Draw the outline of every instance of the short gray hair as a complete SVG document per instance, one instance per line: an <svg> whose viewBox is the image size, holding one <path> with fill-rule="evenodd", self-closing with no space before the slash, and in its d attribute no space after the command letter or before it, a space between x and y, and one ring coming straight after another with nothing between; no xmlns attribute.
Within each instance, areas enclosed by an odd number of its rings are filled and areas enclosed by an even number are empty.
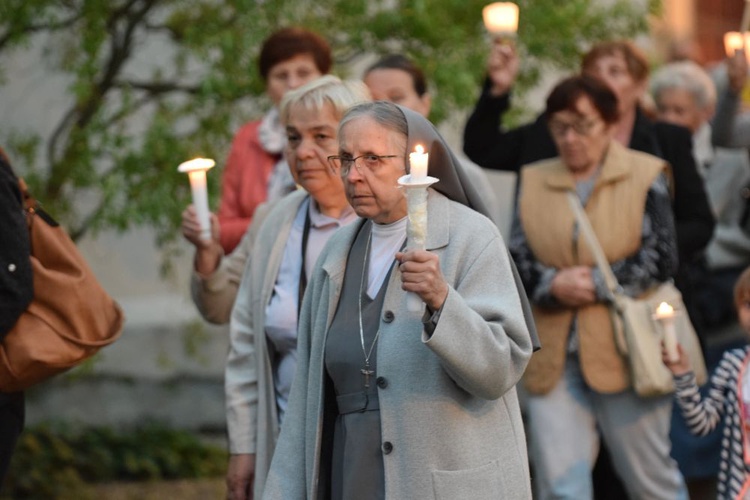
<svg viewBox="0 0 750 500"><path fill-rule="evenodd" d="M360 81L343 81L334 75L325 75L309 82L302 86L286 93L280 102L280 118L283 124L288 124L293 108L300 106L308 110L321 110L327 102L332 105L337 118L341 118L349 108L359 103L366 102L371 99L370 93L365 84Z"/></svg>
<svg viewBox="0 0 750 500"><path fill-rule="evenodd" d="M406 118L401 110L393 103L386 101L373 101L359 104L349 109L341 120L339 126L339 133L347 123L357 118L365 116L372 118L377 123L388 129L400 134L406 139L408 139L408 126Z"/></svg>
<svg viewBox="0 0 750 500"><path fill-rule="evenodd" d="M683 89L689 92L693 97L698 106L704 109L712 107L716 104L716 88L709 75L698 65L691 61L681 61L667 64L655 72L651 80L651 93L657 104L660 94L671 89Z"/></svg>

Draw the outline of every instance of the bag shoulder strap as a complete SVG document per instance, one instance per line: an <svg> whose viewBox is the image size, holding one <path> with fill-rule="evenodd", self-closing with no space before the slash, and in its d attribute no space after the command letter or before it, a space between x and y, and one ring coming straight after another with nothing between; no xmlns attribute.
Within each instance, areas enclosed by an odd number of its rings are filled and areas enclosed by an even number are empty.
<svg viewBox="0 0 750 500"><path fill-rule="evenodd" d="M593 255L599 269L603 276L606 285L609 291L613 294L620 291L620 286L612 270L604 253L577 194L572 191L567 191L568 200L577 220L579 229L584 237Z"/></svg>

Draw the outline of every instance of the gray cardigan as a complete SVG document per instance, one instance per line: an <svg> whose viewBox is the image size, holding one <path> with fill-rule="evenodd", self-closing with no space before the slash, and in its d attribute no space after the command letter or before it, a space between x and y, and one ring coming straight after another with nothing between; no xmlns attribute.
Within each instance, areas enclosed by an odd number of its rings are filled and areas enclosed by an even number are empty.
<svg viewBox="0 0 750 500"><path fill-rule="evenodd" d="M429 200L427 249L438 254L443 274L450 288L436 327L430 338L424 331L420 313L408 312L398 267L391 273L380 322L381 335L377 346L378 376L386 382L378 384L387 499L477 498L531 499L526 443L515 386L531 357L532 347L504 243L496 227L487 218L430 189ZM291 500L318 497L321 464L320 455L323 431L325 340L339 297L349 249L361 223L355 223L335 233L320 256L305 296L299 324L297 371L285 420L267 479L263 499Z"/></svg>
<svg viewBox="0 0 750 500"><path fill-rule="evenodd" d="M265 337L265 311L272 295L281 264L286 243L299 207L308 197L307 193L301 190L288 195L256 215L248 231L240 246L247 245L246 251L249 256L237 295L230 322L230 332L231 342L225 374L225 391L230 453L256 453L254 488L255 498L260 498L278 434L278 419L271 360L272 355Z"/></svg>

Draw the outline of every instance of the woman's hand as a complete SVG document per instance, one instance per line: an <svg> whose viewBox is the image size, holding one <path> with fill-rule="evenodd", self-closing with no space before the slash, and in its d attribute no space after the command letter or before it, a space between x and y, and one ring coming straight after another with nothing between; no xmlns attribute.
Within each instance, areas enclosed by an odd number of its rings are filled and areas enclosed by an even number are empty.
<svg viewBox="0 0 750 500"><path fill-rule="evenodd" d="M740 93L744 87L747 78L748 64L744 50L737 50L733 56L728 57L726 61L728 80L731 90L735 93Z"/></svg>
<svg viewBox="0 0 750 500"><path fill-rule="evenodd" d="M231 454L226 478L227 492L227 500L253 500L253 493L255 469L255 454Z"/></svg>
<svg viewBox="0 0 750 500"><path fill-rule="evenodd" d="M183 236L198 249L210 247L214 242L219 243L219 224L218 217L214 214L210 212L211 232L211 240L206 240L201 238L201 227L194 206L191 204L183 211L181 228Z"/></svg>
<svg viewBox="0 0 750 500"><path fill-rule="evenodd" d="M500 40L494 40L488 60L487 72L492 84L490 91L491 95L496 97L507 93L514 84L518 74L520 66L520 61L514 45Z"/></svg>
<svg viewBox="0 0 750 500"><path fill-rule="evenodd" d="M552 281L550 293L562 304L569 307L580 307L592 304L596 302L596 291L591 268L584 266L574 266L576 267L565 268L558 271Z"/></svg>
<svg viewBox="0 0 750 500"><path fill-rule="evenodd" d="M689 359L682 347L678 342L677 347L679 358L675 363L670 361L664 342L662 341L661 345L662 349L662 361L666 366L674 375L679 376L689 372L692 370Z"/></svg>
<svg viewBox="0 0 750 500"><path fill-rule="evenodd" d="M206 240L201 238L201 229L194 206L190 205L182 212L182 223L181 227L183 236L196 247L196 253L194 266L196 271L200 274L206 276L212 274L218 267L223 254L223 250L219 242L219 224L218 217L212 213L210 215L211 227L211 240Z"/></svg>
<svg viewBox="0 0 750 500"><path fill-rule="evenodd" d="M425 250L408 250L404 252L396 252L396 258L400 265L401 277L403 290L416 293L433 312L441 308L448 294L448 286L441 272L438 255Z"/></svg>

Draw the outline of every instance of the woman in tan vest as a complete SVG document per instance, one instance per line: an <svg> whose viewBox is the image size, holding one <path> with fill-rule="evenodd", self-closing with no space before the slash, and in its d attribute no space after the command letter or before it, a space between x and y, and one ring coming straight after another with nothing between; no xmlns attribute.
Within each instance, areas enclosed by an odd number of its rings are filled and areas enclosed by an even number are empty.
<svg viewBox="0 0 750 500"><path fill-rule="evenodd" d="M612 139L618 116L617 96L603 83L591 77L573 76L556 85L547 100L546 119L560 156L522 168L517 212L512 231L510 247L531 300L543 348L533 356L523 380L527 391L532 464L535 468L537 498L592 499L591 470L596 459L601 435L609 448L615 466L632 499L687 499L684 481L670 453L669 430L672 397L640 398L631 388L627 368L616 349L608 315L608 293L594 259L577 227L566 193L577 193L618 281L629 295L636 296L672 276L677 266L675 228L666 181L662 173L666 164L657 157L627 149Z"/></svg>

